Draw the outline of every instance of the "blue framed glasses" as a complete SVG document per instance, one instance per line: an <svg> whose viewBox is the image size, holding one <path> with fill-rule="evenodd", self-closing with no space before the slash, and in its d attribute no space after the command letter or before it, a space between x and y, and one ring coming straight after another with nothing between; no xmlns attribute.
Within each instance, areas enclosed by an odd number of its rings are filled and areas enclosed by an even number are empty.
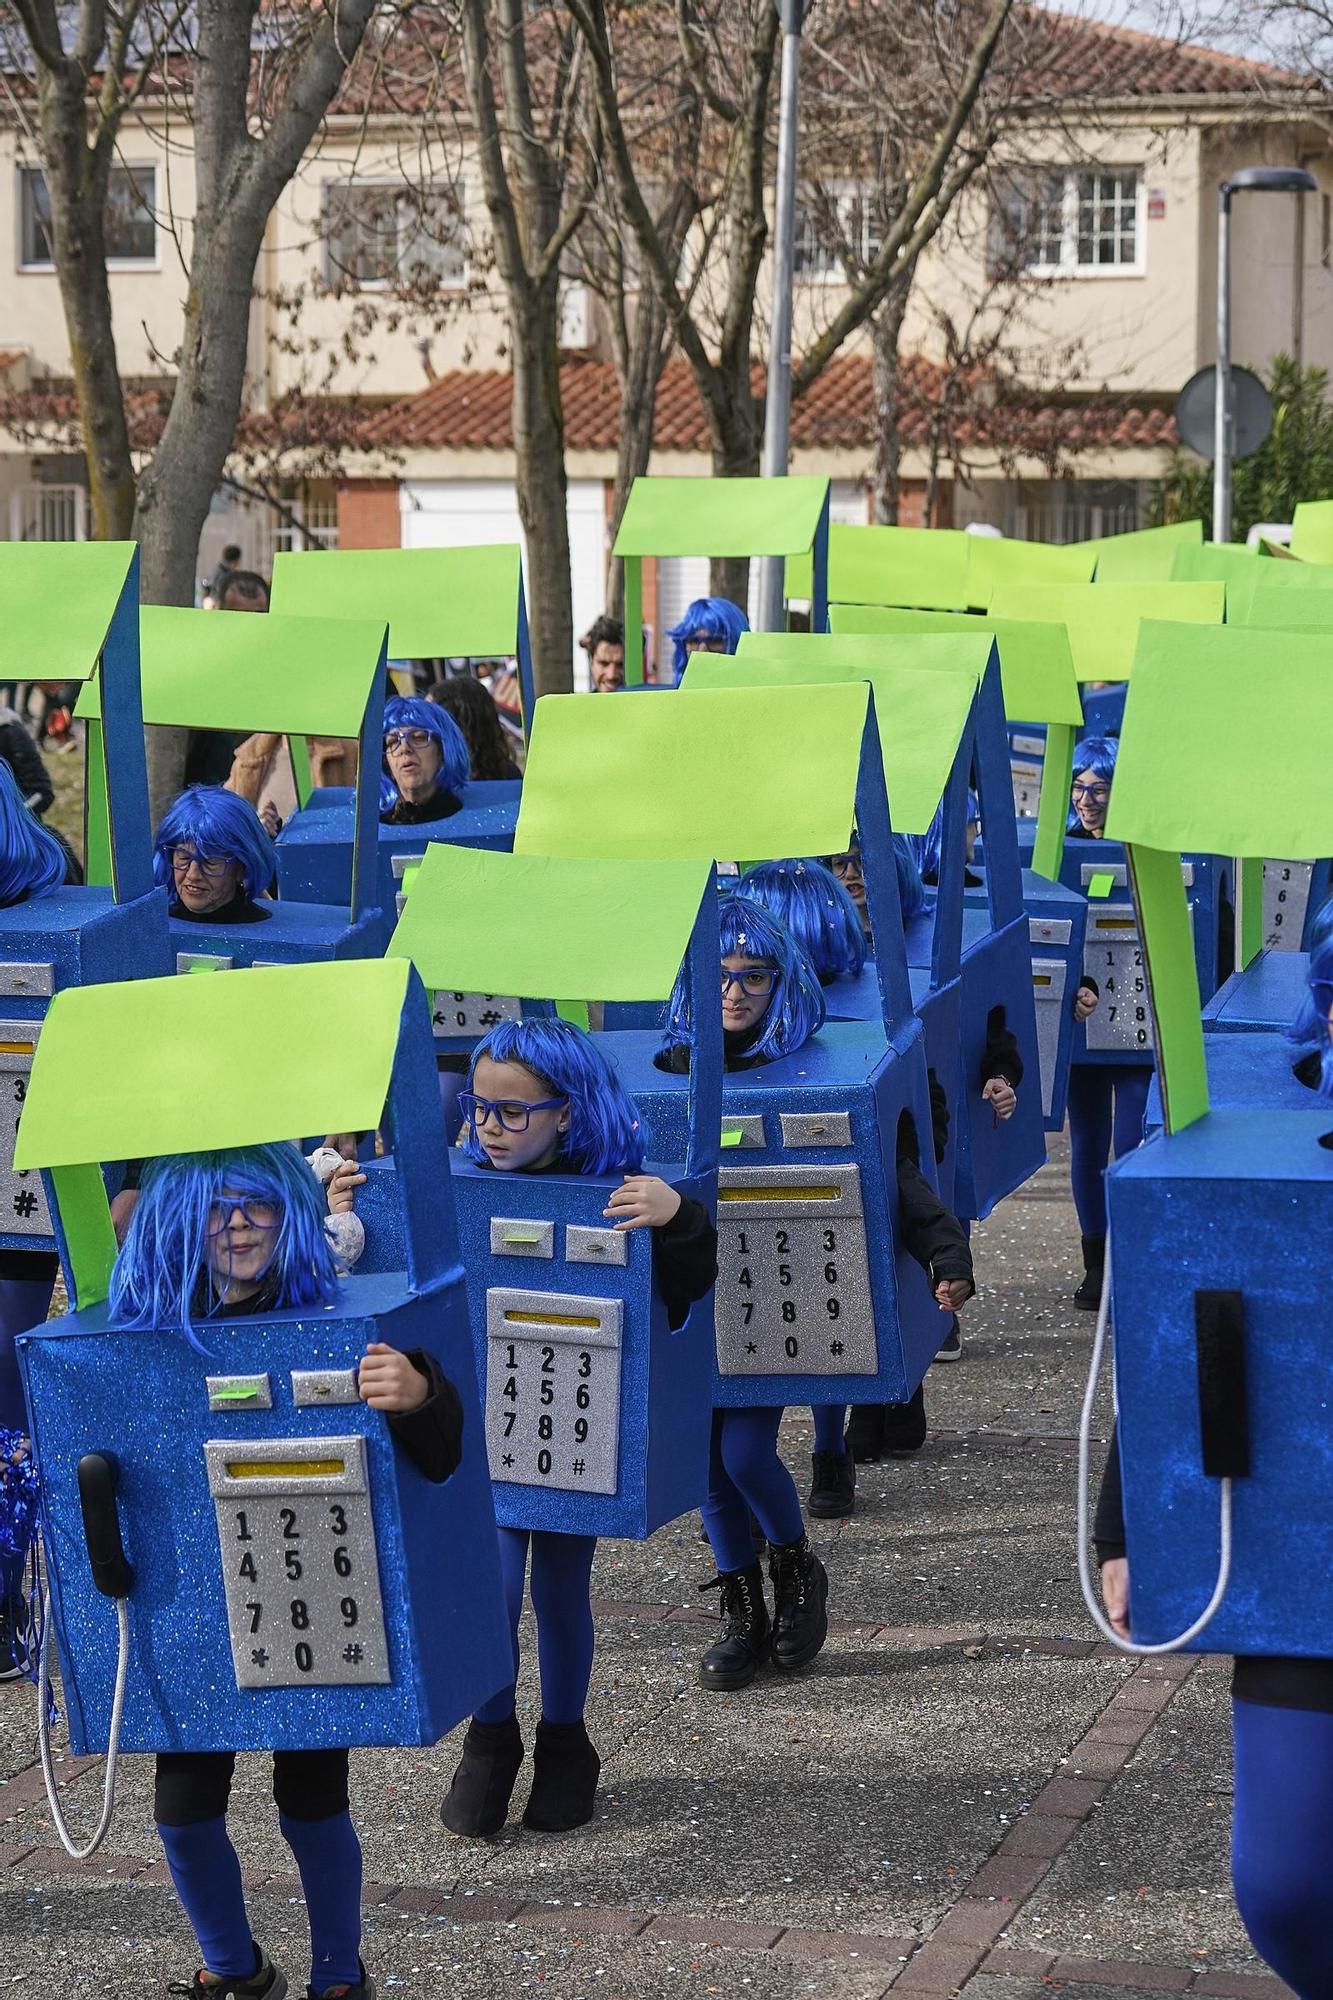
<svg viewBox="0 0 1333 2000"><path fill-rule="evenodd" d="M169 851L173 873L184 876L194 867L206 880L220 881L233 864L228 858L206 858L186 848L176 848Z"/></svg>
<svg viewBox="0 0 1333 2000"><path fill-rule="evenodd" d="M418 751L423 749L434 739L429 731L417 728L389 730L383 738L385 750L409 748Z"/></svg>
<svg viewBox="0 0 1333 2000"><path fill-rule="evenodd" d="M208 1209L207 1232L210 1237L221 1235L230 1227L233 1216L239 1212L247 1225L259 1231L273 1230L278 1224L281 1211L276 1203L256 1197L230 1196L224 1192Z"/></svg>
<svg viewBox="0 0 1333 2000"><path fill-rule="evenodd" d="M1071 785L1071 798L1076 804L1081 798L1094 805L1106 803L1109 798L1110 788L1109 783L1099 781L1087 786L1076 781Z"/></svg>
<svg viewBox="0 0 1333 2000"><path fill-rule="evenodd" d="M493 1114L505 1132L522 1133L528 1129L531 1114L536 1111L559 1108L569 1101L563 1097L531 1102L520 1100L490 1100L469 1092L461 1092L456 1100L464 1118L476 1129L486 1123Z"/></svg>
<svg viewBox="0 0 1333 2000"><path fill-rule="evenodd" d="M721 968L721 988L724 999L733 986L739 985L748 997L763 997L771 994L778 976L777 967L757 965L745 967L738 971L731 971L724 964Z"/></svg>

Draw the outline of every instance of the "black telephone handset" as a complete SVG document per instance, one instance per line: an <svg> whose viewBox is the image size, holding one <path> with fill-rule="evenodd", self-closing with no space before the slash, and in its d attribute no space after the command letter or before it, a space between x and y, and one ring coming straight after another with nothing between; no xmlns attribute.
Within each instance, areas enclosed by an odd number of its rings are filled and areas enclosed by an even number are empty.
<svg viewBox="0 0 1333 2000"><path fill-rule="evenodd" d="M116 1502L119 1468L115 1458L108 1454L95 1452L84 1455L79 1461L77 1475L85 1537L94 1583L99 1592L114 1599L124 1599L133 1588L134 1572L125 1554Z"/></svg>

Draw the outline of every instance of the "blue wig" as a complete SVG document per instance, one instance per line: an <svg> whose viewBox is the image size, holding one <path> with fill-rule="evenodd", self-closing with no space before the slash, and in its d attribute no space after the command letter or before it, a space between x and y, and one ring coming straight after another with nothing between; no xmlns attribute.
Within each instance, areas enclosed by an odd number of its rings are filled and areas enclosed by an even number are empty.
<svg viewBox="0 0 1333 2000"><path fill-rule="evenodd" d="M894 834L892 839L898 882L899 897L904 925L926 909L928 901L919 866L912 850L910 836Z"/></svg>
<svg viewBox="0 0 1333 2000"><path fill-rule="evenodd" d="M1074 777L1086 770L1091 770L1096 778L1110 785L1114 775L1119 744L1118 738L1090 736L1082 739L1076 744L1073 755L1072 772ZM1072 829L1080 824L1071 803L1067 820L1067 828Z"/></svg>
<svg viewBox="0 0 1333 2000"><path fill-rule="evenodd" d="M10 907L21 902L48 896L64 883L67 867L67 855L53 834L46 829L27 806L9 764L0 759L0 907Z"/></svg>
<svg viewBox="0 0 1333 2000"><path fill-rule="evenodd" d="M745 955L774 967L778 974L760 1029L748 1052L758 1059L773 1060L796 1053L823 1025L827 1014L824 996L814 964L777 916L763 905L735 893L719 903L720 956ZM683 967L672 994L667 1021L665 1050L692 1042L688 982Z"/></svg>
<svg viewBox="0 0 1333 2000"><path fill-rule="evenodd" d="M938 882L943 841L944 801L942 797L925 835L906 837L910 844L910 852L915 862L921 882L934 884ZM980 807L978 795L970 787L967 796L967 824L980 824Z"/></svg>
<svg viewBox="0 0 1333 2000"><path fill-rule="evenodd" d="M810 960L822 984L861 973L866 957L866 942L858 911L849 893L828 868L816 859L766 862L746 872L740 887L741 896L760 904L779 918Z"/></svg>
<svg viewBox="0 0 1333 2000"><path fill-rule="evenodd" d="M241 865L243 891L252 900L264 894L272 883L276 866L274 845L252 804L222 787L193 784L177 797L163 816L156 833L153 870L157 885L174 889L171 851L179 845L189 843L202 858L227 860Z"/></svg>
<svg viewBox="0 0 1333 2000"><path fill-rule="evenodd" d="M1333 983L1333 897L1321 907L1311 926L1311 944L1306 989L1298 1010L1286 1033L1289 1041L1304 1049L1318 1050L1321 1062L1320 1094L1333 1099L1333 1043L1330 1039L1326 1006L1322 1008L1315 998L1315 987L1320 984L1327 990Z"/></svg>
<svg viewBox="0 0 1333 2000"><path fill-rule="evenodd" d="M746 614L731 600L720 597L706 597L690 602L679 622L666 633L674 645L673 669L676 681L680 680L687 664L686 639L701 637L724 640L726 654L736 654L741 635L751 629Z"/></svg>
<svg viewBox="0 0 1333 2000"><path fill-rule="evenodd" d="M637 1108L593 1036L559 1017L501 1022L476 1045L469 1068L468 1089L472 1088L477 1063L484 1055L496 1063L515 1063L526 1069L551 1096L567 1099L570 1115L569 1131L563 1136L559 1164L571 1173L600 1176L641 1171L648 1139ZM480 1164L487 1157L471 1122L464 1126L463 1151Z"/></svg>
<svg viewBox="0 0 1333 2000"><path fill-rule="evenodd" d="M438 704L416 697L395 697L385 703L383 728L386 735L392 730L419 729L428 733L440 746L441 762L436 782L439 790L458 794L469 780L470 760L466 739L452 715ZM382 769L380 788L380 811L390 811L399 801L399 794L389 774L386 760Z"/></svg>
<svg viewBox="0 0 1333 2000"><path fill-rule="evenodd" d="M147 1162L128 1233L113 1267L110 1289L110 1322L129 1329L182 1331L197 1352L210 1352L195 1336L194 1317L209 1317L225 1299L225 1286L217 1298L207 1260L207 1228L210 1210L223 1193L271 1203L279 1210L266 1277L266 1299L256 1310L280 1310L328 1304L339 1294L339 1276L325 1227L325 1201L322 1190L295 1143L280 1142L239 1149L164 1157Z"/></svg>

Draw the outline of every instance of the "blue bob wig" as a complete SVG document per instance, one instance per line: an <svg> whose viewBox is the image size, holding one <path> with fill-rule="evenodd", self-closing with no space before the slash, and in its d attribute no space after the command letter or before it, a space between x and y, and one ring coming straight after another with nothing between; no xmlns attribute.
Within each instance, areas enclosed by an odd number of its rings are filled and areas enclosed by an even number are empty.
<svg viewBox="0 0 1333 2000"><path fill-rule="evenodd" d="M926 833L918 836L906 836L922 882L933 884L938 882L943 841L944 803L942 798ZM967 796L967 824L980 826L980 805L977 793L969 788Z"/></svg>
<svg viewBox="0 0 1333 2000"><path fill-rule="evenodd" d="M243 870L243 891L252 900L265 894L273 880L276 865L274 845L251 803L220 786L193 785L178 795L160 821L155 840L153 871L157 885L173 889L172 849L188 843L201 858L237 862Z"/></svg>
<svg viewBox="0 0 1333 2000"><path fill-rule="evenodd" d="M110 1283L110 1318L114 1325L137 1330L180 1330L199 1353L209 1351L194 1334L195 1317L208 1318L226 1298L225 1280L218 1296L207 1265L209 1211L225 1196L271 1203L279 1210L267 1272L269 1295L262 1310L282 1310L329 1304L339 1293L339 1276L325 1227L325 1200L321 1187L294 1142L279 1142L247 1148L162 1157L147 1163L126 1240L116 1259Z"/></svg>
<svg viewBox="0 0 1333 2000"><path fill-rule="evenodd" d="M1072 772L1074 777L1086 770L1091 770L1096 778L1110 785L1113 780L1119 744L1117 738L1101 736L1083 737L1076 745L1073 753ZM1071 803L1066 827L1072 829L1080 823Z"/></svg>
<svg viewBox="0 0 1333 2000"><path fill-rule="evenodd" d="M827 1014L824 994L814 965L780 919L762 904L735 893L719 903L720 956L741 955L774 967L778 974L758 1034L747 1052L754 1057L773 1061L796 1052L823 1026ZM688 986L683 968L670 1001L664 1050L690 1043L692 1037Z"/></svg>
<svg viewBox="0 0 1333 2000"><path fill-rule="evenodd" d="M607 1175L641 1171L648 1137L636 1106L593 1036L559 1017L501 1022L476 1045L469 1069L468 1086L471 1090L478 1061L485 1056L497 1063L514 1063L527 1070L550 1095L568 1101L570 1121L558 1161L570 1174ZM471 1122L465 1124L462 1148L467 1157L481 1164L487 1157Z"/></svg>
<svg viewBox="0 0 1333 2000"><path fill-rule="evenodd" d="M919 865L913 853L909 836L894 834L892 840L897 873L900 904L904 925L918 915L926 908L928 901Z"/></svg>
<svg viewBox="0 0 1333 2000"><path fill-rule="evenodd" d="M736 653L741 635L750 630L747 615L730 599L712 596L691 601L678 623L667 634L674 646L673 668L676 681L680 680L687 664L686 641L693 638L723 639L728 656Z"/></svg>
<svg viewBox="0 0 1333 2000"><path fill-rule="evenodd" d="M780 919L811 962L822 985L861 973L868 949L856 906L847 890L824 864L814 859L763 862L743 875L740 892L744 898L760 904Z"/></svg>
<svg viewBox="0 0 1333 2000"><path fill-rule="evenodd" d="M64 883L68 857L58 840L40 822L26 804L9 764L0 758L0 907L10 907L19 903L48 896Z"/></svg>
<svg viewBox="0 0 1333 2000"><path fill-rule="evenodd" d="M466 739L452 715L440 705L418 697L395 697L385 703L383 728L386 736L391 730L420 729L430 735L440 746L441 762L436 782L439 791L459 793L470 777L470 759ZM380 811L390 811L399 801L399 794L389 774L386 760L383 765L380 788Z"/></svg>
<svg viewBox="0 0 1333 2000"><path fill-rule="evenodd" d="M1333 1098L1333 1043L1330 1039L1326 1008L1322 1010L1315 998L1315 986L1333 984L1333 898L1329 898L1321 907L1310 926L1310 952L1306 989L1298 1010L1286 1032L1287 1040L1301 1048L1318 1050L1321 1060L1320 1095Z"/></svg>

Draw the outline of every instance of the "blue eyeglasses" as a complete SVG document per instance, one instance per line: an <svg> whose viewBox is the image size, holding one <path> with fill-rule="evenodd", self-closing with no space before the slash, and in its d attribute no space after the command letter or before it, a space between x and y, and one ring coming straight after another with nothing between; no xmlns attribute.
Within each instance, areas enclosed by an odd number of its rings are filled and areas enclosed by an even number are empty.
<svg viewBox="0 0 1333 2000"><path fill-rule="evenodd" d="M721 968L721 983L723 998L728 994L733 986L738 985L748 997L761 997L769 995L773 990L778 975L776 967L758 965L745 967L738 971L731 971L724 964Z"/></svg>
<svg viewBox="0 0 1333 2000"><path fill-rule="evenodd" d="M527 1130L532 1112L562 1107L568 1100L562 1097L528 1103L522 1100L490 1100L469 1092L461 1092L458 1097L457 1102L464 1118L475 1128L485 1124L493 1114L505 1131L521 1133Z"/></svg>
<svg viewBox="0 0 1333 2000"><path fill-rule="evenodd" d="M280 1216L279 1205L271 1201L254 1197L233 1196L224 1191L211 1205L208 1213L207 1232L210 1237L221 1235L230 1227L233 1216L239 1211L245 1223L256 1230L269 1231L277 1226Z"/></svg>
<svg viewBox="0 0 1333 2000"><path fill-rule="evenodd" d="M408 748L419 751L435 740L429 731L419 728L404 728L388 730L383 737L385 750Z"/></svg>
<svg viewBox="0 0 1333 2000"><path fill-rule="evenodd" d="M1093 804L1104 804L1109 798L1110 785L1104 782L1098 782L1088 785L1075 781L1071 787L1071 798L1076 802L1082 798Z"/></svg>

